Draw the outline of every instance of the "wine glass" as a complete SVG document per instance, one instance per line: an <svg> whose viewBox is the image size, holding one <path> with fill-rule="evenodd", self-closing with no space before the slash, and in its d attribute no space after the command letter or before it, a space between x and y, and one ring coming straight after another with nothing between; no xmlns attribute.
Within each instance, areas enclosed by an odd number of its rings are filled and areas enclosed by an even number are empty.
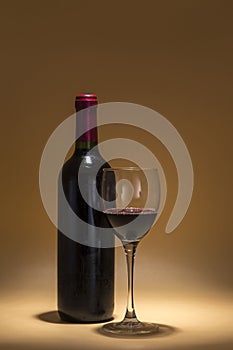
<svg viewBox="0 0 233 350"><path fill-rule="evenodd" d="M120 239L126 255L128 276L128 293L126 313L124 319L120 322L107 323L103 327L103 331L109 333L119 335L135 335L157 333L159 326L153 323L141 322L137 318L134 305L133 291L134 271L134 260L137 246L143 237L148 233L156 218L160 201L160 186L158 170L154 168L149 168L143 169L136 167L123 167L121 168L103 168L102 184L101 188L102 192L103 210L114 230L115 235Z"/></svg>

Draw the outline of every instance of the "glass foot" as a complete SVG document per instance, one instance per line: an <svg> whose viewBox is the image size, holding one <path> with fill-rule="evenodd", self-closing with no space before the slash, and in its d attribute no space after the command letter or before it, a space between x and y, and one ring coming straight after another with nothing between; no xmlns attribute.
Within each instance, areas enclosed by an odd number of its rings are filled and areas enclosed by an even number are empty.
<svg viewBox="0 0 233 350"><path fill-rule="evenodd" d="M103 331L107 333L119 335L123 335L127 336L134 335L147 335L156 333L159 331L159 327L157 324L144 322L129 322L123 321L121 322L116 322L105 324L103 327Z"/></svg>

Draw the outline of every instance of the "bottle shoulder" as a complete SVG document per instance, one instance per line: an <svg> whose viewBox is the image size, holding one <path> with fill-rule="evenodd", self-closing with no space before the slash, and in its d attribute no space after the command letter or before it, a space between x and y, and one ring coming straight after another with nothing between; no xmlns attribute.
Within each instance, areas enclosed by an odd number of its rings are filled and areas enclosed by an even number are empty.
<svg viewBox="0 0 233 350"><path fill-rule="evenodd" d="M108 163L107 163L99 153L98 154L90 155L84 154L80 155L74 153L64 164L62 168L62 172L63 174L70 173L77 173L77 171L87 172L91 170L94 170L99 169L105 167L109 167Z"/></svg>

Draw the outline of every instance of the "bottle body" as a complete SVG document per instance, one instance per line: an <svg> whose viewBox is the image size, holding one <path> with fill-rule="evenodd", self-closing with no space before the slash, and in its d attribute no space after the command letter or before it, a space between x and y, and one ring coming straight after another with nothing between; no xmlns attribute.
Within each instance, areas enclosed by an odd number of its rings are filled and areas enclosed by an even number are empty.
<svg viewBox="0 0 233 350"><path fill-rule="evenodd" d="M110 320L112 317L114 305L114 244L109 248L104 248L98 247L98 235L95 235L95 227L110 227L108 220L102 212L92 208L91 204L86 202L81 195L78 183L78 171L85 180L85 191L91 202L95 201L94 195L96 186L98 187L96 180L93 176L93 170L98 169L103 160L99 153L95 153L95 157L91 157L86 155L89 149L83 147L76 148L73 155L63 166L61 173L63 189L67 200L74 213L89 225L73 228L82 239L80 241L71 239L63 232L58 231L58 311L62 320L70 322L100 322ZM58 194L58 220L64 220L62 206L59 200L59 192ZM86 240L87 244L79 243ZM82 139L81 145L85 144ZM88 246L88 242L93 243Z"/></svg>

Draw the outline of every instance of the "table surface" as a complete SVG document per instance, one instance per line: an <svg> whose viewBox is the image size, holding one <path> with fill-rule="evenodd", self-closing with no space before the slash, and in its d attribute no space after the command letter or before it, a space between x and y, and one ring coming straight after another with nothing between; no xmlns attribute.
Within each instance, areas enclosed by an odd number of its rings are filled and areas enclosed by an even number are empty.
<svg viewBox="0 0 233 350"><path fill-rule="evenodd" d="M0 347L3 350L37 350L42 349L46 350L101 349L137 349L208 350L233 350L233 296L226 293L215 293L208 291L194 295L196 293L168 294L151 292L147 293L137 292L136 307L139 319L158 323L172 328L160 328L164 331L155 336L131 338L118 338L106 336L101 333L102 324L65 324L60 321L56 311L56 296L54 290L44 288L13 288L9 291L1 292ZM125 305L125 294L118 295L116 305L114 319L119 320L123 317Z"/></svg>

